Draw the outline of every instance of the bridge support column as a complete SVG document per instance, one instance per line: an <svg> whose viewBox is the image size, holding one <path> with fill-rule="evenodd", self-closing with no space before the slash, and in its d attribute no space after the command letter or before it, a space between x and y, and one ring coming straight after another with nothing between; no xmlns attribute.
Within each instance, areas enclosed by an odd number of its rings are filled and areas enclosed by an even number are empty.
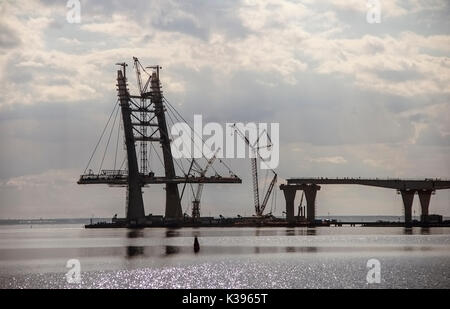
<svg viewBox="0 0 450 309"><path fill-rule="evenodd" d="M283 189L284 194L286 202L286 219L288 223L292 223L295 221L294 214L294 202L296 193L296 189L291 189L285 188L287 189Z"/></svg>
<svg viewBox="0 0 450 309"><path fill-rule="evenodd" d="M128 223L135 224L141 224L145 219L145 214L142 193L142 186L139 174L137 157L135 147L135 139L133 133L133 125L132 127L130 100L126 82L125 71L124 67L123 72L119 69L117 78L118 92L118 96L120 101L126 146L127 152L128 172L127 202L126 207L126 216Z"/></svg>
<svg viewBox="0 0 450 309"><path fill-rule="evenodd" d="M400 190L404 206L404 217L405 225L411 225L412 221L412 207L415 190Z"/></svg>
<svg viewBox="0 0 450 309"><path fill-rule="evenodd" d="M315 203L317 192L319 189L320 191L320 186L312 184L313 185L309 185L305 186L304 191L306 199L307 205L307 213L306 211L307 216L307 220L310 224L314 224L315 220Z"/></svg>
<svg viewBox="0 0 450 309"><path fill-rule="evenodd" d="M428 219L429 211L430 197L431 199L432 190L419 190L418 193L420 201L421 207L421 221L422 223L426 223Z"/></svg>

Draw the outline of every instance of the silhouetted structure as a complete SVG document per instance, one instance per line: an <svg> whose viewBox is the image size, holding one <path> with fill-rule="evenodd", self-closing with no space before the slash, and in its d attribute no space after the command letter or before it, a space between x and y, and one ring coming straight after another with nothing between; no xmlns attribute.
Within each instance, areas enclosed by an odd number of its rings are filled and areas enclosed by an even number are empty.
<svg viewBox="0 0 450 309"><path fill-rule="evenodd" d="M103 170L97 174L90 172L82 174L77 184L102 184L127 186L126 215L128 225L145 225L146 220L142 195L142 187L147 184L165 184L166 197L165 218L169 220L178 221L183 220L178 184L195 183L241 183L241 179L231 172L229 177L216 176L208 177L204 175L197 177L188 173L181 177L176 175L165 114L166 110L163 100L159 75L160 66L149 67L154 71L148 76L146 83L142 83L140 71L141 66L138 60L134 58L140 95L130 95L127 85L126 70L126 63L118 63L122 68L117 71L117 88L123 124L128 166L127 170ZM160 143L162 151L165 176L155 176L153 172L147 174L146 144L154 142ZM135 143L141 142L141 165L139 169ZM155 127L154 131L149 134L141 127ZM132 99L140 99L141 105L136 104Z"/></svg>
<svg viewBox="0 0 450 309"><path fill-rule="evenodd" d="M450 180L431 179L417 180L387 179L372 179L350 178L325 178L298 178L288 179L286 184L280 185L280 189L283 190L286 202L286 217L288 222L295 222L294 211L294 201L297 190L303 190L307 201L307 220L310 224L314 224L315 220L315 203L317 192L321 188L318 184L347 184L371 186L395 189L402 197L404 208L404 217L406 225L410 225L412 221L412 205L414 196L417 191L419 196L421 207L421 219L422 223L427 223L429 212L429 205L431 196L437 190L446 189L450 189Z"/></svg>

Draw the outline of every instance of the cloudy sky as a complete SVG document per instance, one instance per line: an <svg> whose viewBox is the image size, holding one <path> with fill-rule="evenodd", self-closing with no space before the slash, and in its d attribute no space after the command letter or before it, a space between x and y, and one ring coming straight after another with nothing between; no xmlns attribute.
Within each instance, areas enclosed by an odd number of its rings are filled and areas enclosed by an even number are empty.
<svg viewBox="0 0 450 309"><path fill-rule="evenodd" d="M144 65L160 64L163 68L161 75L165 95L189 121L196 114L202 114L205 121L230 122L280 122L280 165L277 171L281 178L314 176L333 177L431 177L450 178L450 7L448 0L381 0L381 23L371 24L366 21L367 0L335 0L275 1L271 0L183 1L81 1L81 23L67 23L66 0L0 0L0 218L79 217L124 215L125 194L123 189L103 186L77 186L76 181L83 170L116 101L115 82L116 62L127 61L131 66L132 56L138 56ZM394 190L353 186L323 186L317 197L318 215L336 214L399 215L403 214L401 198ZM206 186L202 202L203 215L249 215L253 212L249 161L245 160L226 161L244 181L244 185ZM164 213L162 186L153 186L145 190L146 213ZM430 212L450 215L450 194L448 190L433 195ZM280 215L284 207L282 192L278 192L275 214ZM419 215L418 197L413 207Z"/></svg>

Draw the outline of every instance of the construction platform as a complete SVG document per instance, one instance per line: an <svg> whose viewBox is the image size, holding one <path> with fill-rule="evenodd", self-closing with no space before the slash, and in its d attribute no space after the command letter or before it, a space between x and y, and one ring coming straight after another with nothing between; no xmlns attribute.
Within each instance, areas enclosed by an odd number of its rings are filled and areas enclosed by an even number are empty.
<svg viewBox="0 0 450 309"><path fill-rule="evenodd" d="M379 221L375 222L351 221L345 222L334 220L316 220L311 223L303 218L299 218L294 221L289 221L284 218L268 217L264 218L250 217L221 218L207 217L201 217L198 221L193 221L191 217L181 221L169 220L165 220L163 216L156 216L148 215L145 222L135 223L128 222L125 218L115 219L113 218L111 222L98 222L85 225L85 228L171 228L194 227L275 227L333 227L350 226L373 227L404 227L406 223L402 222ZM408 227L450 227L450 221L432 222L422 222L414 220Z"/></svg>

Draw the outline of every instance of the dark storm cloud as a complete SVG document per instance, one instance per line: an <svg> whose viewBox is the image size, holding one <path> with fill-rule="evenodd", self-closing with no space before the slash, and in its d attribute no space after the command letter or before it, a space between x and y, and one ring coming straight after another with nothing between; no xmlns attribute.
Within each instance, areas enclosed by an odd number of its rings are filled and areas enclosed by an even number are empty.
<svg viewBox="0 0 450 309"><path fill-rule="evenodd" d="M402 82L410 80L415 80L424 79L425 77L423 74L414 70L404 70L400 71L388 70L381 70L377 72L378 76L383 79L394 82Z"/></svg>
<svg viewBox="0 0 450 309"><path fill-rule="evenodd" d="M8 79L13 82L17 84L27 84L33 80L33 75L30 71L23 68L18 68L14 65L8 63L6 73Z"/></svg>
<svg viewBox="0 0 450 309"><path fill-rule="evenodd" d="M6 24L0 23L0 49L10 49L18 47L21 43L20 37L18 35L14 29L7 25Z"/></svg>
<svg viewBox="0 0 450 309"><path fill-rule="evenodd" d="M417 114L411 115L409 118L410 121L413 122L428 122L430 118L429 116L424 114L418 113Z"/></svg>
<svg viewBox="0 0 450 309"><path fill-rule="evenodd" d="M22 162L18 164L0 164L0 171L1 179L29 174L40 173L49 169L62 168L84 167L93 148L100 135L108 116L112 109L109 103L102 104L89 102L63 103L47 103L41 102L30 106L16 106L10 109L3 110L0 114L0 139L8 143L8 147L3 148L0 157L0 162Z"/></svg>
<svg viewBox="0 0 450 309"><path fill-rule="evenodd" d="M440 132L439 131L434 124L430 124L422 131L421 132L416 142L419 145L429 146L433 146L450 147L450 134L444 134Z"/></svg>
<svg viewBox="0 0 450 309"><path fill-rule="evenodd" d="M242 26L242 23L237 16L237 11L240 1L236 0L230 1L144 1L137 0L123 1L118 0L114 1L101 0L99 1L81 1L82 19L89 22L101 16L106 21L114 14L122 14L128 17L130 21L135 22L144 30L151 27L160 30L172 32L177 32L207 40L213 31L220 31L224 34L230 37L241 37L247 34L248 30ZM42 2L48 5L57 5L56 1L51 0Z"/></svg>

